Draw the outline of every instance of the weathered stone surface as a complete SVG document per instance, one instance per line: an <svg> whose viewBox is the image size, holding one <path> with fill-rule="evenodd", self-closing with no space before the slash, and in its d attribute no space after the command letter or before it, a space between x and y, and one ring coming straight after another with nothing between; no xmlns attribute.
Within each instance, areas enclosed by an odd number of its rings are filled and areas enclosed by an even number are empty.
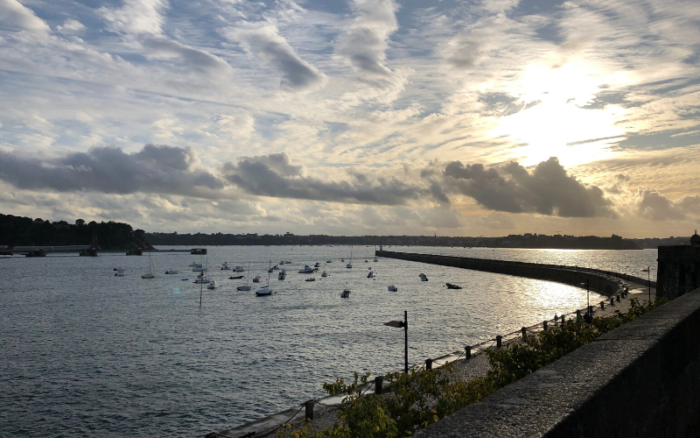
<svg viewBox="0 0 700 438"><path fill-rule="evenodd" d="M700 287L700 247L694 246L683 245L681 246L659 246L658 251L657 292L658 296L666 297L669 299L673 299L684 294L689 291Z"/></svg>
<svg viewBox="0 0 700 438"><path fill-rule="evenodd" d="M495 393L481 403L465 408L415 435L422 438L463 437L674 437L698 436L700 432L700 314L700 290L695 290L605 335L554 363Z"/></svg>

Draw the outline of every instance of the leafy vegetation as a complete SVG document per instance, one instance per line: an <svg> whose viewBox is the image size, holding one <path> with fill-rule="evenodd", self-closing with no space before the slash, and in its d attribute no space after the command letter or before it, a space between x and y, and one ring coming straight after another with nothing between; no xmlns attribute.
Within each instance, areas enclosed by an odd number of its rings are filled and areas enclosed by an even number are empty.
<svg viewBox="0 0 700 438"><path fill-rule="evenodd" d="M324 385L324 390L330 395L346 395L337 412L338 422L331 428L319 431L314 430L312 422L305 422L300 429L294 430L288 424L278 432L278 438L319 438L323 437L344 438L362 437L373 438L391 438L406 437L471 404L479 402L497 390L535 371L592 341L601 335L634 319L666 302L664 297L646 305L640 305L637 300L631 298L631 307L627 313L616 311L613 316L593 318L592 323L588 324L582 320L573 321L527 337L525 341L497 350L487 350L490 369L486 376L464 381L457 376L454 364L448 364L439 369L431 371L410 370L408 374L397 372L387 374L384 378L388 384L385 394L364 393L362 388L369 388L370 372L363 375L355 373L353 382L348 384L342 379Z"/></svg>
<svg viewBox="0 0 700 438"><path fill-rule="evenodd" d="M87 223L82 219L77 219L74 224L70 224L65 221L52 222L38 218L34 219L0 214L0 246L49 246L72 245L89 245L95 242L103 249L132 249L137 248L148 249L152 248L144 239L145 231L138 229L134 231L129 224L110 221L98 223L94 221Z"/></svg>

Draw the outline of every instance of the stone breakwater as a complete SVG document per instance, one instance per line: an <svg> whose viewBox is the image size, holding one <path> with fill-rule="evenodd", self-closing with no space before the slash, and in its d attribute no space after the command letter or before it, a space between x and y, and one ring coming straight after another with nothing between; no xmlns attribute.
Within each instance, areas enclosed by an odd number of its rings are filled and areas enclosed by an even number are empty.
<svg viewBox="0 0 700 438"><path fill-rule="evenodd" d="M643 284L648 284L646 280L623 274L587 268L552 265L521 262L462 257L420 254L386 251L376 251L376 256L468 269L562 283L578 287L585 287L588 280L589 289L604 295L609 296L617 294L624 286L623 280L632 281ZM655 287L655 282L650 283Z"/></svg>

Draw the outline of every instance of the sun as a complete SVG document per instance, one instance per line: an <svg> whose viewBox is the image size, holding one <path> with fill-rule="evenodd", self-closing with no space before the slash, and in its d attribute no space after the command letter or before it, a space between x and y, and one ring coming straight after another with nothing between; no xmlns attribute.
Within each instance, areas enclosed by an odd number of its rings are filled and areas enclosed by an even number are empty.
<svg viewBox="0 0 700 438"><path fill-rule="evenodd" d="M535 164L554 156L565 166L573 166L610 157L615 154L608 145L624 136L625 130L621 123L628 114L627 110L617 105L607 105L597 108L583 108L592 102L596 94L601 92L601 75L586 64L572 62L560 68L545 68L541 66L532 66L526 69L518 82L519 95L522 101L531 103L529 108L498 120L496 127L491 132L491 136L510 139L519 146L510 151L512 155L510 159L518 160L525 165Z"/></svg>

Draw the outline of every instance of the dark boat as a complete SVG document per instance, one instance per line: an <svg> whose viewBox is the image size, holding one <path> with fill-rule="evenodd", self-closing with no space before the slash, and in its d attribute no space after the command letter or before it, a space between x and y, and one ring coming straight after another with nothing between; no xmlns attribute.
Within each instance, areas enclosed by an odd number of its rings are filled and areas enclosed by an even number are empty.
<svg viewBox="0 0 700 438"><path fill-rule="evenodd" d="M242 275L238 275L240 276L232 276L228 278L233 280L237 279L241 279L245 277Z"/></svg>
<svg viewBox="0 0 700 438"><path fill-rule="evenodd" d="M447 288L450 289L461 289L463 288L459 286L454 284L448 283L446 283Z"/></svg>

